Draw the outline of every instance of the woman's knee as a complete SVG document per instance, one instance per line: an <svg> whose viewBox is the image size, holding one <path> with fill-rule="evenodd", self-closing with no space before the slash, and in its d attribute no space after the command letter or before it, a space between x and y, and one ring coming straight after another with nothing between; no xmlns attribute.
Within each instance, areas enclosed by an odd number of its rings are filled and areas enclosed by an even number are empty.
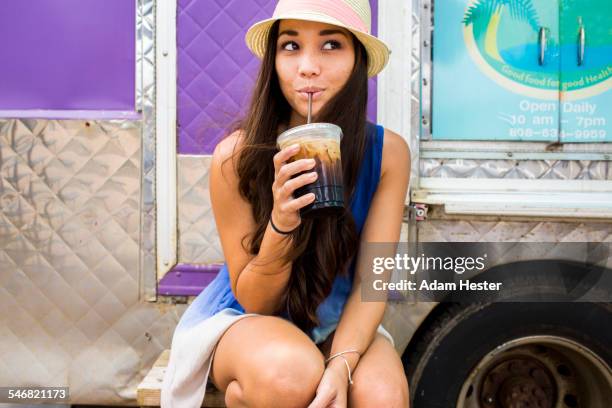
<svg viewBox="0 0 612 408"><path fill-rule="evenodd" d="M362 383L351 386L349 403L349 408L374 407L405 408L409 408L409 394L407 381L404 378L393 381L388 379L384 380L380 379L371 381L366 383Z"/></svg>
<svg viewBox="0 0 612 408"><path fill-rule="evenodd" d="M314 397L324 370L324 357L317 347L307 336L291 323L276 317L257 317L241 326L246 331L253 331L266 334L254 336L256 340L250 342L248 354L233 362L241 366L236 372L242 394L242 398L249 407L306 407Z"/></svg>
<svg viewBox="0 0 612 408"><path fill-rule="evenodd" d="M263 397L259 406L272 407L306 407L314 398L319 383L322 377L325 366L323 357L314 344L294 344L280 341L276 344L267 345L261 352L261 357L265 362L252 385L254 389L248 391L252 391Z"/></svg>

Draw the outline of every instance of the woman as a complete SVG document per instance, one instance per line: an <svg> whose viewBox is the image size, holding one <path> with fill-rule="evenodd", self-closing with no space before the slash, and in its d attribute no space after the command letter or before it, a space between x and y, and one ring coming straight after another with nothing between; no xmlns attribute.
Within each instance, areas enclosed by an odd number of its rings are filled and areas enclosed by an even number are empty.
<svg viewBox="0 0 612 408"><path fill-rule="evenodd" d="M391 336L380 324L387 303L361 301L361 276L369 271L354 266L360 242L398 242L410 168L408 144L396 133L366 122L367 77L376 75L388 61L389 50L383 42L370 35L370 7L367 0L280 0L272 18L253 25L246 35L247 46L263 61L247 117L236 125L236 130L216 146L211 164L210 185L212 206L226 262L216 279L198 296L183 315L173 338L171 355L162 390L162 407L200 407L209 373L214 386L224 391L227 407L408 407L408 384ZM286 129L306 123L309 92L313 94L312 121L338 124L344 132L341 144L346 210L339 218L301 219L298 210L314 201L311 194L295 197L294 190L317 179L313 161L299 160L287 162L298 150L290 148L276 149L276 137Z"/></svg>

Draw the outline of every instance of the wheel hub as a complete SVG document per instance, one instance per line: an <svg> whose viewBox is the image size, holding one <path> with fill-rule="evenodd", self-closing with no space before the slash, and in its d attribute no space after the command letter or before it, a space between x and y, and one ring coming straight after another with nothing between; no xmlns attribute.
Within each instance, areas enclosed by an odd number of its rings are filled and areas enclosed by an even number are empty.
<svg viewBox="0 0 612 408"><path fill-rule="evenodd" d="M493 407L497 405L503 408L520 408L524 407L553 408L556 392L553 379L547 368L535 360L524 358L515 358L502 362L488 372L483 382L481 398L485 406Z"/></svg>

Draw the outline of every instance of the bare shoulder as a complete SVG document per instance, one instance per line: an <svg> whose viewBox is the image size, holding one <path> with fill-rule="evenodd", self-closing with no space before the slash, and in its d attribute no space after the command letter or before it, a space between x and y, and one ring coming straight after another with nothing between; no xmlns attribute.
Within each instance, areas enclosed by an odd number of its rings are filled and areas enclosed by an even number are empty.
<svg viewBox="0 0 612 408"><path fill-rule="evenodd" d="M384 127L384 135L381 171L381 177L383 176L388 172L399 174L409 172L411 155L409 146L406 140L398 134Z"/></svg>
<svg viewBox="0 0 612 408"><path fill-rule="evenodd" d="M241 130L237 130L220 141L216 146L213 153L211 165L211 169L220 170L222 171L223 176L235 178L236 177L234 164L237 158L237 154L242 145L244 137L244 132ZM225 173L229 171L229 175Z"/></svg>
<svg viewBox="0 0 612 408"><path fill-rule="evenodd" d="M226 137L221 140L216 146L213 153L213 158L219 160L224 160L232 157L239 149L242 145L244 137L244 130L237 130L232 133Z"/></svg>

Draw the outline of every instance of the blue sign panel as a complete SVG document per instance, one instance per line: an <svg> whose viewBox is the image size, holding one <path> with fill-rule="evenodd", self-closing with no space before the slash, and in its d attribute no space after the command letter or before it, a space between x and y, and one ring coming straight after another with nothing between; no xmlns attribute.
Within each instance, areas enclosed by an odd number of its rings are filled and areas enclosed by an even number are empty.
<svg viewBox="0 0 612 408"><path fill-rule="evenodd" d="M612 13L601 13L610 6L605 4L607 0L562 1L542 0L505 1L491 0L450 0L434 9L432 132L432 139L459 140L496 140L566 142L593 142L612 141Z"/></svg>

